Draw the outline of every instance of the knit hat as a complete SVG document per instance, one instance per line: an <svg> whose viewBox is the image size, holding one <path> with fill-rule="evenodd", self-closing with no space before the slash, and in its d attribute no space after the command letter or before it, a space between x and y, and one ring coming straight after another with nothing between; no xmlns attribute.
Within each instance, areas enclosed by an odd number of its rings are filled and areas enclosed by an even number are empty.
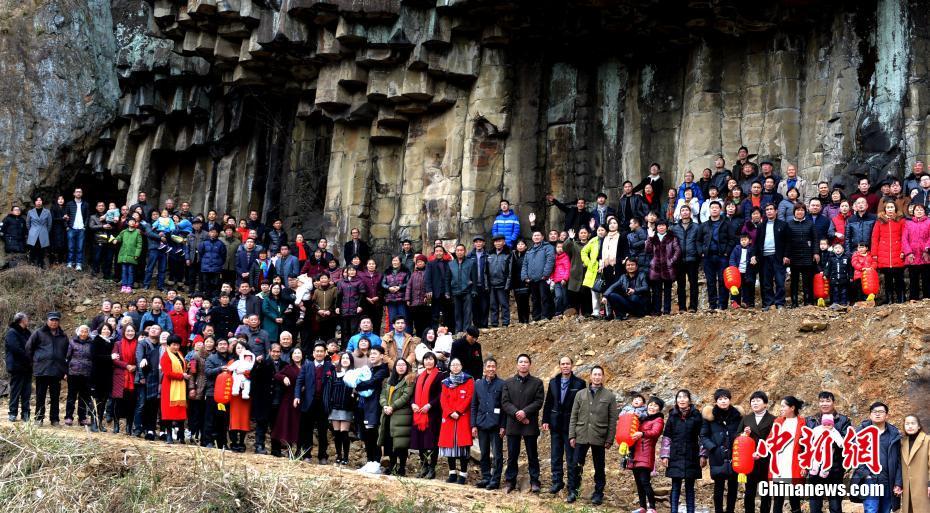
<svg viewBox="0 0 930 513"><path fill-rule="evenodd" d="M426 255L421 254L417 254L415 257L415 261L429 262L428 261L428 259Z"/></svg>
<svg viewBox="0 0 930 513"><path fill-rule="evenodd" d="M824 414L821 419L821 424L826 427L831 427L835 425L834 416L831 414Z"/></svg>

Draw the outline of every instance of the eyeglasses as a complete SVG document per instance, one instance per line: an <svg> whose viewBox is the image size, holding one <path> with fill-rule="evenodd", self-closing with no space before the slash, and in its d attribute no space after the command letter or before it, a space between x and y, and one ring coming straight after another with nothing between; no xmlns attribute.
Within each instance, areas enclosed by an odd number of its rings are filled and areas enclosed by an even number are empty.
<svg viewBox="0 0 930 513"><path fill-rule="evenodd" d="M879 409L874 409L876 410L871 410L870 413L873 414L886 415L887 413L887 411Z"/></svg>

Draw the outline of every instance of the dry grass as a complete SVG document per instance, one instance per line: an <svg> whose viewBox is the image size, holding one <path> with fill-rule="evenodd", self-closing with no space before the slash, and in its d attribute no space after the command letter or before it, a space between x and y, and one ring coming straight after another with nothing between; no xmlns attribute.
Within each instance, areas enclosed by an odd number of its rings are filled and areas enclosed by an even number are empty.
<svg viewBox="0 0 930 513"><path fill-rule="evenodd" d="M359 498L370 495L365 482L338 482L344 486L334 486L333 480L294 473L288 469L247 466L214 451L205 452L196 447L183 451L187 457L179 457L177 449L170 452L147 448L143 445L120 449L108 444L92 444L27 424L0 428L0 502L7 511L156 512L274 512L345 513L365 511L385 513L450 511L450 507L417 499L414 490L389 497L379 494L371 500Z"/></svg>

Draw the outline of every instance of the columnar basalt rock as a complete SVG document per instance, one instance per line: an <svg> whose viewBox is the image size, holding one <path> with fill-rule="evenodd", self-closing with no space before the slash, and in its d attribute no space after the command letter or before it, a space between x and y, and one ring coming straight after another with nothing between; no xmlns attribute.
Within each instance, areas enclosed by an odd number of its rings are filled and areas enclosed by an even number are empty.
<svg viewBox="0 0 930 513"><path fill-rule="evenodd" d="M73 64L46 49L49 58L23 72L27 92L54 82L32 69L73 77L74 86L39 98L5 86L0 98L32 107L28 115L9 107L0 117L0 140L8 143L0 161L8 205L38 188L89 183L114 184L94 192L98 197L148 192L155 202L170 197L190 199L196 212L213 208L240 217L254 209L312 237L344 240L352 227L360 227L380 259L396 250L399 239L465 241L490 229L500 198L509 198L524 221L531 210L549 226L559 226L562 214L542 201L548 191L567 201L605 190L614 203L623 179L639 180L653 160L661 164L667 183L678 182L687 169L699 174L721 152L732 162L740 144L781 170L794 163L806 179L850 183L854 176L901 176L928 153L926 101L930 72L927 30L929 0L876 0L855 5L842 2L619 2L498 0L150 0L97 0L61 16L76 22L97 11L113 15L113 38L85 22L77 35L97 42L91 50L74 49ZM46 0L24 17L39 21L70 4L70 0ZM9 44L0 53L5 69L16 69ZM49 36L19 34L29 50ZM27 132L13 120L38 119ZM78 109L75 87L89 99ZM63 115L53 124L55 106Z"/></svg>

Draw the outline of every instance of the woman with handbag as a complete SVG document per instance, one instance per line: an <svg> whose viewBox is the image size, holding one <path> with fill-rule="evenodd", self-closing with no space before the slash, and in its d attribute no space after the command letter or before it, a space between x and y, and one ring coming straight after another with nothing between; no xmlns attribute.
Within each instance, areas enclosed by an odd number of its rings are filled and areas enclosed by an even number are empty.
<svg viewBox="0 0 930 513"><path fill-rule="evenodd" d="M586 269L582 285L591 290L592 314L595 318L600 316L600 302L602 294L606 287L602 276L599 271L599 266L600 262L599 257L601 245L607 233L606 228L602 225L596 229L596 237L587 242L580 252L581 259Z"/></svg>

